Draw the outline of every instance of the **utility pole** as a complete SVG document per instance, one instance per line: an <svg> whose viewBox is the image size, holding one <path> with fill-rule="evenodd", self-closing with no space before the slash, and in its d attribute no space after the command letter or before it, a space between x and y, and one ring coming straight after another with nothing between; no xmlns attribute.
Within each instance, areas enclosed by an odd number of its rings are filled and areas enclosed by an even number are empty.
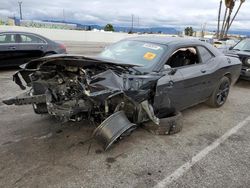
<svg viewBox="0 0 250 188"><path fill-rule="evenodd" d="M140 19L138 15L138 29L140 24Z"/></svg>
<svg viewBox="0 0 250 188"><path fill-rule="evenodd" d="M63 8L63 22L65 22L65 10Z"/></svg>
<svg viewBox="0 0 250 188"><path fill-rule="evenodd" d="M134 21L134 15L132 13L132 22L131 29L131 33L133 33Z"/></svg>
<svg viewBox="0 0 250 188"><path fill-rule="evenodd" d="M20 18L21 21L22 19L22 1L20 1L18 2L19 6Z"/></svg>
<svg viewBox="0 0 250 188"><path fill-rule="evenodd" d="M217 31L216 35L217 39L219 38L220 28L220 20L221 12L222 4L222 0L220 0L219 11L218 16L218 20Z"/></svg>

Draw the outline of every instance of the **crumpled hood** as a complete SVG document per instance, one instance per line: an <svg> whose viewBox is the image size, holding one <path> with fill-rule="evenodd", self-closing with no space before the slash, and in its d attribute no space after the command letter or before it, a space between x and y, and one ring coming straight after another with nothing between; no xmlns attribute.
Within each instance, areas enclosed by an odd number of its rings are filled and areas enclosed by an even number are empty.
<svg viewBox="0 0 250 188"><path fill-rule="evenodd" d="M101 64L105 64L107 65L121 67L125 68L136 67L141 67L141 65L135 64L129 64L116 61L108 60L99 58L95 56L96 57L89 57L81 55L67 54L54 54L56 55L47 56L37 59L31 61L21 66L22 68L26 68L27 69L36 67L36 65L43 65L49 62L57 61L58 60L65 61L64 64L70 66L78 66L82 67L91 66L97 66Z"/></svg>

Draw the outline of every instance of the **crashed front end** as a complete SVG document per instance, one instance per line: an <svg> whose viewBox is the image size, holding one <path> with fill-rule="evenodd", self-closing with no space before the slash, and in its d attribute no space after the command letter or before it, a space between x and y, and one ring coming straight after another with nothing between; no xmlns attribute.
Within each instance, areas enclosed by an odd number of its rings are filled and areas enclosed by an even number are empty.
<svg viewBox="0 0 250 188"><path fill-rule="evenodd" d="M62 121L79 121L86 119L100 124L96 129L93 134L103 145L105 150L109 148L118 138L128 135L133 130L140 124L147 121L151 121L155 124L159 124L159 120L154 113L153 103L157 81L162 75L152 74L138 74L138 72L132 71L133 65L122 65L106 62L101 62L92 58L78 57L59 56L57 57L49 57L36 60L29 63L21 70L13 76L14 80L22 90L26 88L23 84L20 75L30 89L20 96L8 99L3 101L6 105L25 105L29 104L33 105L35 112L39 114L47 113L56 117Z"/></svg>

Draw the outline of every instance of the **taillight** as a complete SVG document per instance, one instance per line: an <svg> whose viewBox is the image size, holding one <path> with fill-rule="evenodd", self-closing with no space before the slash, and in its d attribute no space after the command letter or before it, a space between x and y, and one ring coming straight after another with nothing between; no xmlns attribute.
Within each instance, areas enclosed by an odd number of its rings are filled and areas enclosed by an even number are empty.
<svg viewBox="0 0 250 188"><path fill-rule="evenodd" d="M66 50L66 46L63 44L59 44L59 48Z"/></svg>

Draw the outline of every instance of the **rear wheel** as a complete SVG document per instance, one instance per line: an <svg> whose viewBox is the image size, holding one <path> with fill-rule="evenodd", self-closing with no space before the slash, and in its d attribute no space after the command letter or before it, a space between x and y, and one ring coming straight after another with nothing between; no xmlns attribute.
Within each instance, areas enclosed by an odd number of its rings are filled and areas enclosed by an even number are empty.
<svg viewBox="0 0 250 188"><path fill-rule="evenodd" d="M210 97L208 101L207 102L210 106L218 108L219 107L220 107L225 104L226 101L230 90L230 82L229 78L224 76L220 81L218 85L211 96Z"/></svg>

